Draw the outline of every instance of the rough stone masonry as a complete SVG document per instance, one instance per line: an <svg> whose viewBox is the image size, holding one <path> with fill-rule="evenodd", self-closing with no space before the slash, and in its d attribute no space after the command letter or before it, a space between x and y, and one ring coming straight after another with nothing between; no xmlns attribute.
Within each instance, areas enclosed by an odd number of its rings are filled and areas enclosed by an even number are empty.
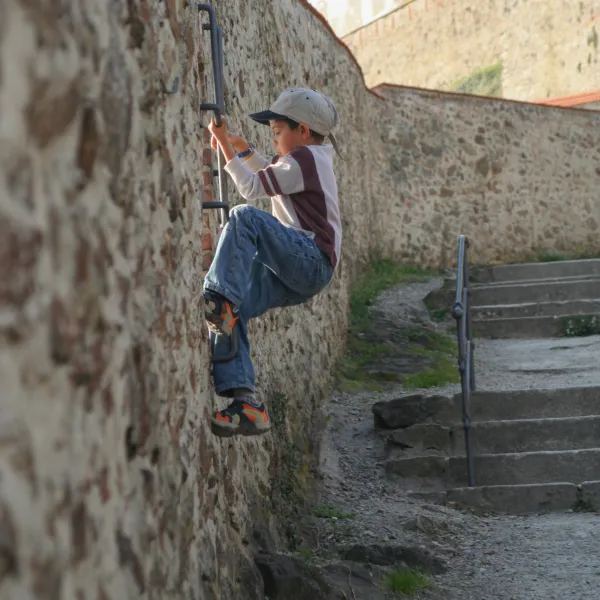
<svg viewBox="0 0 600 600"><path fill-rule="evenodd" d="M252 325L256 363L265 398L284 398L288 417L275 434L260 440L222 441L211 436L206 417L218 405L210 386L210 364L201 306L203 251L208 251L206 232L217 235L213 215L201 213L200 202L212 197L212 156L206 135L207 115L199 111L199 102L213 99L210 48L194 4L183 0L2 0L0 12L0 599L84 600L262 598L262 583L251 556L255 543L280 544L271 499L285 452L292 448L298 453L298 473L306 475L318 438L318 416L344 336L349 283L368 258L376 253L429 265L451 264L454 239L460 231L474 236L476 256L486 262L555 246L568 250L592 245L598 225L597 115L505 103L462 105L461 100L406 94L391 100L366 90L357 63L314 13L298 0L215 1L225 40L226 103L231 126L268 153L267 130L251 126L243 115L264 105L284 86L302 84L320 88L335 99L343 121L340 133L345 161L337 164L346 237L341 269L332 287L306 306L272 312ZM560 213L560 222L536 221L539 215Z"/></svg>

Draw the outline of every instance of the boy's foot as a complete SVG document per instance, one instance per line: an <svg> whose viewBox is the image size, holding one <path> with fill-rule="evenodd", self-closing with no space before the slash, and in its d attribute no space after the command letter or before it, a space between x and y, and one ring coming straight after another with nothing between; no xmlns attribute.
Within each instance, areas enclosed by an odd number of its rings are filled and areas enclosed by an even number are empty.
<svg viewBox="0 0 600 600"><path fill-rule="evenodd" d="M234 309L233 304L228 300L222 296L210 290L206 290L204 294L205 316L209 328L215 332L230 336L236 323L239 318L238 314Z"/></svg>
<svg viewBox="0 0 600 600"><path fill-rule="evenodd" d="M264 404L254 406L241 400L235 400L225 409L214 414L211 420L213 433L221 437L229 437L237 434L244 435L259 435L265 433L270 430L271 424L268 412Z"/></svg>

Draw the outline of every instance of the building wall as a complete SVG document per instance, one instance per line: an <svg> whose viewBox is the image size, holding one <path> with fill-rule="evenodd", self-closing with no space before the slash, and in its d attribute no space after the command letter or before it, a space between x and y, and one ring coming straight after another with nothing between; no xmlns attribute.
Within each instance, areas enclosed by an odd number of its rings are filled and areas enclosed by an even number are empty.
<svg viewBox="0 0 600 600"><path fill-rule="evenodd" d="M298 0L214 3L224 30L227 110L231 129L246 135L265 155L270 149L269 130L251 123L244 115L268 105L285 86L303 84L320 88L335 100L342 120L339 136L345 162L337 161L345 236L341 267L332 286L304 306L269 312L250 326L260 392L277 417L274 432L260 439L220 440L208 428L209 413L224 405L212 393L208 346L201 305L202 278L218 233L214 214L202 214L199 203L213 196L210 173L213 161L200 102L213 99L210 49L195 8L182 0L81 0L68 3L5 0L0 6L0 520L3 571L0 598L101 600L198 598L227 600L264 598L252 554L260 544L285 544L277 526L286 516L281 494L308 486L331 375L345 339L349 283L370 257L378 253L428 266L451 266L458 233L471 235L477 261L510 259L554 247L568 251L597 244L598 114L590 111L573 111L388 88L377 95L365 89L359 67L323 23Z"/></svg>
<svg viewBox="0 0 600 600"><path fill-rule="evenodd" d="M451 89L454 83L476 71L501 62L503 66L502 79L502 95L506 98L533 101L542 98L563 96L600 88L599 42L600 30L600 2L596 0L551 0L547 1L517 0L416 0L404 8L392 12L345 37L344 41L354 53L364 72L368 86L387 83L443 90Z"/></svg>

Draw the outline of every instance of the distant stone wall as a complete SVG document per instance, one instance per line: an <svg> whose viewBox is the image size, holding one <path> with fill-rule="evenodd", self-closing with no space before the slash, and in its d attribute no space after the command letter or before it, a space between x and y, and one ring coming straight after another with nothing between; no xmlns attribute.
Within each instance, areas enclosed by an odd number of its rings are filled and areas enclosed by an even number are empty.
<svg viewBox="0 0 600 600"><path fill-rule="evenodd" d="M476 71L501 62L503 66L502 79L502 96L507 98L531 101L543 98L565 96L584 91L600 89L600 0L550 0L542 2L527 0L416 0L404 8L392 12L343 38L360 63L369 86L387 83L433 89L449 90L454 83Z"/></svg>
<svg viewBox="0 0 600 600"><path fill-rule="evenodd" d="M555 251L576 254L595 254L599 252L600 203L597 196L600 183L600 112L553 107L390 86L375 89L391 101L388 116L380 120L383 145L387 152L381 160L391 179L387 184L393 199L382 216L381 229L392 226L399 232L389 237L386 252L414 258L418 248L421 258L433 266L449 265L455 258L457 235L467 234L473 241L472 260L481 264L509 262Z"/></svg>
<svg viewBox="0 0 600 600"><path fill-rule="evenodd" d="M320 88L335 100L342 120L339 138L345 162L336 161L345 234L341 267L328 291L301 307L272 311L251 325L260 393L274 411L275 432L260 439L222 440L211 435L207 417L222 404L214 397L201 298L202 277L217 236L214 213L202 214L199 203L212 197L212 159L201 102L213 99L210 48L194 6L182 0L75 1L5 0L0 4L0 528L0 599L101 600L148 599L263 600L262 583L251 556L259 545L285 543L277 534L286 498L309 484L328 385L346 333L349 282L369 258L377 253L429 266L451 266L458 233L472 235L476 259L485 262L554 247L569 251L598 241L598 114L385 88L379 96L366 90L354 60L320 20L298 0L214 3L224 31L227 111L231 128L247 136L266 155L272 146L268 128L256 126L245 115L270 103L284 86L303 84Z"/></svg>

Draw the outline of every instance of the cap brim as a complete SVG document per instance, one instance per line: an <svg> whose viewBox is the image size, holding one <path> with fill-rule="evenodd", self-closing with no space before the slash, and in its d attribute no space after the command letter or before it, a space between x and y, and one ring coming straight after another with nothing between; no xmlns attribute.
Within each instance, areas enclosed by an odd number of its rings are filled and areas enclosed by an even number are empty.
<svg viewBox="0 0 600 600"><path fill-rule="evenodd" d="M265 125L269 125L269 122L273 120L280 120L287 119L287 117L283 115L274 112L270 110L265 110L260 112L254 113L249 115L249 117L257 122Z"/></svg>

